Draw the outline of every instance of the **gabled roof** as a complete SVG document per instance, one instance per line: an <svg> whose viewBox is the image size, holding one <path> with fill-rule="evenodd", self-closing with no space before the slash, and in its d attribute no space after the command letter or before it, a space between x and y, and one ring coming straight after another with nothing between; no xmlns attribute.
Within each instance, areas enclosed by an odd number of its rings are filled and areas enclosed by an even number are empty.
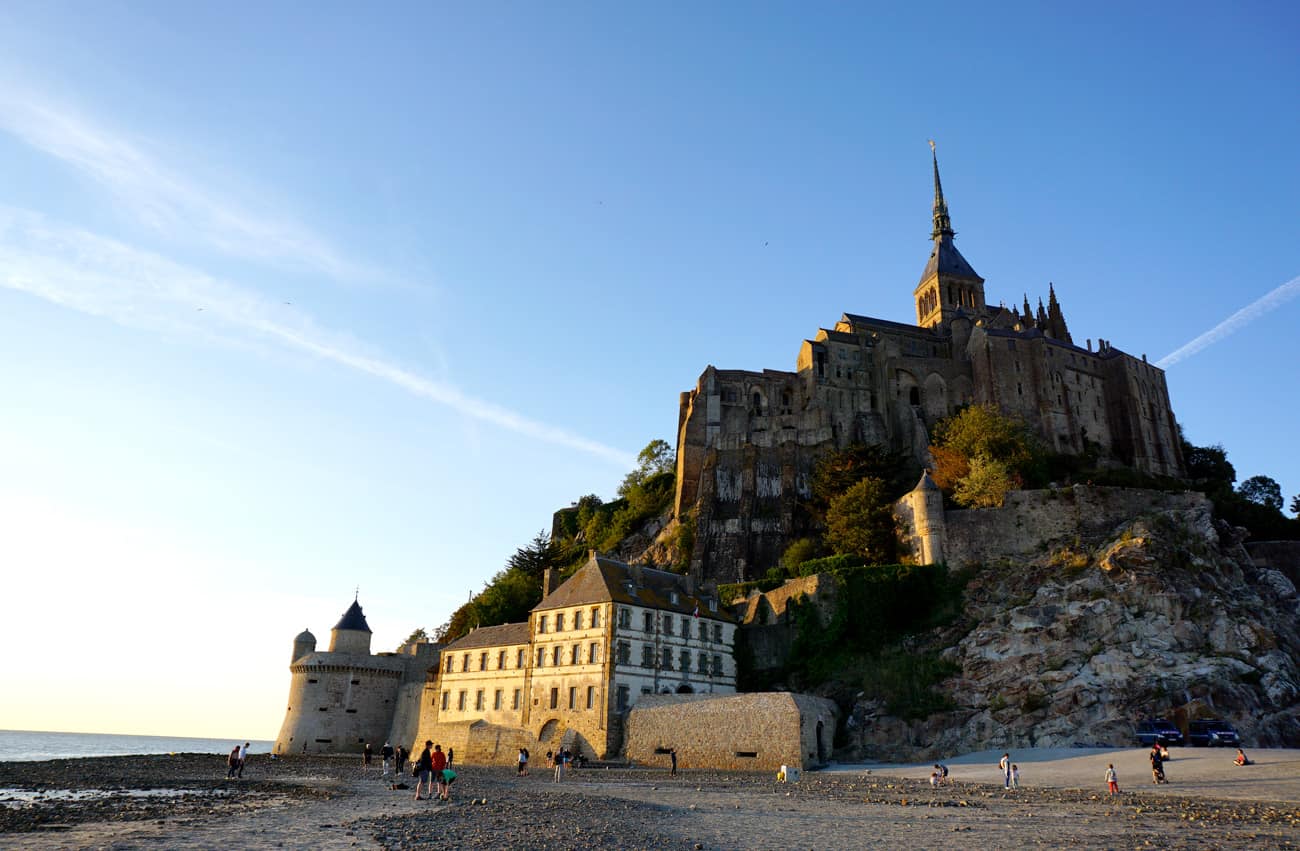
<svg viewBox="0 0 1300 851"><path fill-rule="evenodd" d="M716 598L717 611L710 610L709 604L710 596L689 594L687 577L650 567L634 566L593 553L589 561L536 606L533 612L604 602L615 602L672 611L690 615L698 611L701 617L727 621L734 620Z"/></svg>
<svg viewBox="0 0 1300 851"><path fill-rule="evenodd" d="M525 621L494 626L477 628L465 636L443 647L442 653L472 649L481 647L528 644L530 640L529 623Z"/></svg>
<svg viewBox="0 0 1300 851"><path fill-rule="evenodd" d="M337 630L349 630L370 633L372 632L367 623L358 601L356 599L339 621L332 629Z"/></svg>

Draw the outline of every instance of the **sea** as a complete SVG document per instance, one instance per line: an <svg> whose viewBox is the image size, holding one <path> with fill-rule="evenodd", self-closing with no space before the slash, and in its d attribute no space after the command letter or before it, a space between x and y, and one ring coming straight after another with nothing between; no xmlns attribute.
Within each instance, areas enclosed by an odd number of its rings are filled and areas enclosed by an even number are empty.
<svg viewBox="0 0 1300 851"><path fill-rule="evenodd" d="M235 745L250 741L249 753L270 753L273 741L129 735L84 733L0 730L0 761L31 761L83 757L183 753L210 753L226 756Z"/></svg>

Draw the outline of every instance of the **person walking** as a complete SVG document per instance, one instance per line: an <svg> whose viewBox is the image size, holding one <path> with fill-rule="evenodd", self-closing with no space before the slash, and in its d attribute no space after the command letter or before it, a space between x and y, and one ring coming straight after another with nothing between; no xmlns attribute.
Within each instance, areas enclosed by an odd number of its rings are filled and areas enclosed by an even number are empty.
<svg viewBox="0 0 1300 851"><path fill-rule="evenodd" d="M449 747L446 753L447 767L451 767L454 763L454 748Z"/></svg>
<svg viewBox="0 0 1300 851"><path fill-rule="evenodd" d="M436 785L438 800L447 800L447 784L444 774L449 765L446 754L442 752L440 744L435 744L431 757L431 768Z"/></svg>
<svg viewBox="0 0 1300 851"><path fill-rule="evenodd" d="M404 774L406 770L405 766L409 757L409 752L404 746L399 744L396 749L396 761L395 774Z"/></svg>
<svg viewBox="0 0 1300 851"><path fill-rule="evenodd" d="M564 749L560 749L554 756L554 769L553 782L562 782L566 760L566 753Z"/></svg>
<svg viewBox="0 0 1300 851"><path fill-rule="evenodd" d="M669 749L670 765L670 776L674 778L677 774L677 753L675 748Z"/></svg>
<svg viewBox="0 0 1300 851"><path fill-rule="evenodd" d="M369 742L365 742L363 746L363 768L367 769L371 767L372 763L372 747Z"/></svg>
<svg viewBox="0 0 1300 851"><path fill-rule="evenodd" d="M1150 754L1150 761L1152 769L1153 784L1167 783L1163 766L1163 761L1158 743L1153 748Z"/></svg>
<svg viewBox="0 0 1300 851"><path fill-rule="evenodd" d="M1011 773L1010 788L1014 790L1018 789L1019 775L1018 765L1014 764L1011 767Z"/></svg>
<svg viewBox="0 0 1300 851"><path fill-rule="evenodd" d="M427 739L425 746L416 763L416 771L417 781L414 800L422 800L421 791L422 786L427 785L429 798L433 795L432 741Z"/></svg>
<svg viewBox="0 0 1300 851"><path fill-rule="evenodd" d="M1108 791L1108 795L1113 797L1119 793L1117 777L1117 773L1114 767L1113 763L1108 764L1105 776Z"/></svg>
<svg viewBox="0 0 1300 851"><path fill-rule="evenodd" d="M238 762L238 772L237 776L241 778L247 759L248 753L251 743L246 741L239 749Z"/></svg>
<svg viewBox="0 0 1300 851"><path fill-rule="evenodd" d="M240 746L236 744L228 756L228 766L227 779L233 779L236 775L236 773L240 766L239 759Z"/></svg>
<svg viewBox="0 0 1300 851"><path fill-rule="evenodd" d="M518 749L517 775L522 776L527 776L528 751L522 747Z"/></svg>
<svg viewBox="0 0 1300 851"><path fill-rule="evenodd" d="M381 758L382 771L381 776L387 776L394 756L394 750L390 742L386 741L380 752Z"/></svg>
<svg viewBox="0 0 1300 851"><path fill-rule="evenodd" d="M1009 752L1005 752L1002 756L998 764L1004 778L1004 789L1010 790L1011 786L1011 780L1012 764L1010 759Z"/></svg>

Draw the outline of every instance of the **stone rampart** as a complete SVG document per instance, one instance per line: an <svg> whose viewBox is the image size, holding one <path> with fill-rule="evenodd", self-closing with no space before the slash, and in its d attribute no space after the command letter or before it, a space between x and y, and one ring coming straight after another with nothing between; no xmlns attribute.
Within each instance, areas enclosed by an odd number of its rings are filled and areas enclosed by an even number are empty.
<svg viewBox="0 0 1300 851"><path fill-rule="evenodd" d="M764 593L755 591L735 608L743 627L744 640L747 644L751 666L756 670L768 670L783 667L796 638L797 627L791 615L791 606L808 605L815 607L822 624L828 624L836 613L838 586L834 577L828 574L816 574L792 579L775 589Z"/></svg>
<svg viewBox="0 0 1300 851"><path fill-rule="evenodd" d="M681 769L757 770L774 771L782 765L796 765L806 769L822 765L829 759L835 729L836 707L830 700L801 694L767 692L730 695L648 695L641 698L628 714L624 756L646 766L669 766L668 749L675 749Z"/></svg>

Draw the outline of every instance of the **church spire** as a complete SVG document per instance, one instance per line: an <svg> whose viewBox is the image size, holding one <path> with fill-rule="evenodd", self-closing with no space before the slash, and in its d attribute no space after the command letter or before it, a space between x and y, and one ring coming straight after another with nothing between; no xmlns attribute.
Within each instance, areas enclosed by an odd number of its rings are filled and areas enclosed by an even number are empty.
<svg viewBox="0 0 1300 851"><path fill-rule="evenodd" d="M933 205L933 229L931 238L936 240L943 236L952 237L955 233L952 228L941 184L934 141L930 139L929 144L932 151L934 186L935 195Z"/></svg>

